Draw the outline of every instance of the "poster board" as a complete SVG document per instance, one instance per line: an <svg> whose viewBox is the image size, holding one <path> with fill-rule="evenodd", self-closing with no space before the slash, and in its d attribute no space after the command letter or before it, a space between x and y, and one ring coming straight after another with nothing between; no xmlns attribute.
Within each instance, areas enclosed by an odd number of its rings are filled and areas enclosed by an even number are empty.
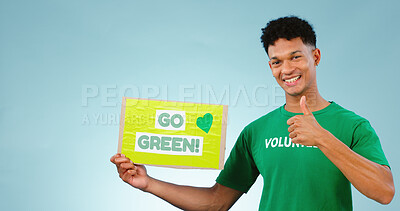
<svg viewBox="0 0 400 211"><path fill-rule="evenodd" d="M142 164L177 168L218 169L223 169L225 149L228 106L224 105L209 104L168 101L133 98L124 97L122 100L119 136L118 152L123 154L135 163Z"/></svg>

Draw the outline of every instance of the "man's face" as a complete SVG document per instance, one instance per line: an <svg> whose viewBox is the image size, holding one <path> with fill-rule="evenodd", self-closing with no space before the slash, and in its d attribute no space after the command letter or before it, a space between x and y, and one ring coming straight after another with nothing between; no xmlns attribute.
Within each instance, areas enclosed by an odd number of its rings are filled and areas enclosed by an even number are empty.
<svg viewBox="0 0 400 211"><path fill-rule="evenodd" d="M269 46L268 50L268 54L270 58L269 65L272 71L272 73L278 83L285 91L287 95L294 96L303 95L311 91L317 91L316 80L316 66L320 59L320 50L304 44L300 37L289 40L282 38L278 39L274 44Z"/></svg>

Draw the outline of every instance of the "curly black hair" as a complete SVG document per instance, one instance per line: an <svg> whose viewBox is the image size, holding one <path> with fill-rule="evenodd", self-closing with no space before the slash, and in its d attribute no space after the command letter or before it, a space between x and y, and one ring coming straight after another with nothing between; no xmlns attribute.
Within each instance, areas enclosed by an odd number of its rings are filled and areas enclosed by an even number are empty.
<svg viewBox="0 0 400 211"><path fill-rule="evenodd" d="M295 16L285 16L287 17L282 17L271 21L267 24L265 28L262 28L262 32L261 41L268 55L268 48L270 45L274 45L275 41L281 38L285 38L288 40L299 37L302 39L303 43L311 46L316 47L316 37L315 32L310 24L306 21Z"/></svg>

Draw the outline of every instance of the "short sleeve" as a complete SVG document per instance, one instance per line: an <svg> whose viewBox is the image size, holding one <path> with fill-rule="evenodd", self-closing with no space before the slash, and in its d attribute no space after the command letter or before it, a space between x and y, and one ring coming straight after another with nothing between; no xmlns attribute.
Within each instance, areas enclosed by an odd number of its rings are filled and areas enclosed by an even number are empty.
<svg viewBox="0 0 400 211"><path fill-rule="evenodd" d="M355 129L353 135L353 142L351 148L355 152L373 162L383 165L390 166L385 156L381 146L379 138L375 131L367 120L365 120L358 124Z"/></svg>
<svg viewBox="0 0 400 211"><path fill-rule="evenodd" d="M259 174L258 170L251 154L251 149L248 142L248 138L247 134L245 130L243 130L236 142L224 166L224 169L220 173L216 180L216 182L220 184L242 192L246 193L255 182Z"/></svg>

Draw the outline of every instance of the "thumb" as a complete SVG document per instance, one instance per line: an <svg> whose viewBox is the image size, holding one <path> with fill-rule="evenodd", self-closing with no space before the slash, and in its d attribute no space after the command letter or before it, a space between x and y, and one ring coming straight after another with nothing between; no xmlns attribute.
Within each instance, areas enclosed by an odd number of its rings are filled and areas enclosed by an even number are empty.
<svg viewBox="0 0 400 211"><path fill-rule="evenodd" d="M302 96L300 100L300 106L302 111L304 115L312 115L312 113L309 109L306 103L306 97L304 96Z"/></svg>

